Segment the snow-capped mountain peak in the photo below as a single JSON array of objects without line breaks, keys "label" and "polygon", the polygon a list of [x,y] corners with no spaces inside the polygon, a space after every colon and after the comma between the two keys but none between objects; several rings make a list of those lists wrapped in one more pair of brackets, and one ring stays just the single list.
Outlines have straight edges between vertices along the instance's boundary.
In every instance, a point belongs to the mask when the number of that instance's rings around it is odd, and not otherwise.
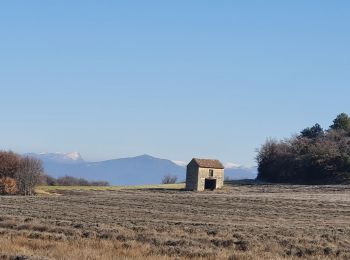
[{"label": "snow-capped mountain peak", "polygon": [[47,160],[59,162],[67,162],[69,163],[82,162],[84,161],[79,152],[75,152],[65,153],[56,152],[54,153],[41,153],[37,154],[33,153],[26,154],[26,155],[34,157],[36,157],[43,160],[43,161]]},{"label": "snow-capped mountain peak", "polygon": [[242,165],[230,162],[229,162],[225,164],[225,168],[228,169],[235,169],[243,167],[242,166]]},{"label": "snow-capped mountain peak", "polygon": [[72,153],[68,153],[64,154],[65,157],[72,160],[76,161],[78,160],[82,160],[81,154],[78,152],[70,152]]}]

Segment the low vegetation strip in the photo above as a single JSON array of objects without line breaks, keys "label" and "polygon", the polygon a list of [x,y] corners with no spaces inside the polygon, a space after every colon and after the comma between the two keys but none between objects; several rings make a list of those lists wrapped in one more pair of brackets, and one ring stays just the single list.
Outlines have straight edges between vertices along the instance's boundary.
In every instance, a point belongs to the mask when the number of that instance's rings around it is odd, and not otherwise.
[{"label": "low vegetation strip", "polygon": [[61,190],[62,191],[78,191],[76,190],[85,191],[90,191],[88,190],[95,191],[111,191],[115,190],[136,189],[176,189],[174,190],[182,189],[185,187],[185,183],[179,183],[175,184],[160,184],[150,185],[128,186],[39,186],[36,188],[36,192],[40,194],[41,193],[48,193]]},{"label": "low vegetation strip", "polygon": [[66,187],[54,191],[62,196],[34,196],[28,197],[14,196],[0,197],[0,253],[9,256],[23,255],[43,259],[228,259],[296,259],[301,257],[309,259],[350,259],[350,186],[242,185],[228,185],[222,190],[198,193],[175,189],[160,188],[156,185],[152,187],[118,188],[114,190],[70,189]]}]

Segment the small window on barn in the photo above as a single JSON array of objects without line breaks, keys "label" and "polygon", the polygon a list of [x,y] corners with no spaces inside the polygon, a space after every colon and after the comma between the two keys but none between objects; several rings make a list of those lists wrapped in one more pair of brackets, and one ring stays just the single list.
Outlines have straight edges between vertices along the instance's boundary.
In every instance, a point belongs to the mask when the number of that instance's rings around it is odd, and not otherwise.
[{"label": "small window on barn", "polygon": [[213,177],[214,175],[214,171],[215,170],[211,169],[209,171],[209,177]]}]

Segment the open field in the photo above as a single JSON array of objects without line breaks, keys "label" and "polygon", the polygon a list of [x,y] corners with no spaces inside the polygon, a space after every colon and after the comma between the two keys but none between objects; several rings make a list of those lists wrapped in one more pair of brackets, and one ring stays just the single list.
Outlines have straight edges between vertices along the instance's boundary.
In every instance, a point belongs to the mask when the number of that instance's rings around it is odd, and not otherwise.
[{"label": "open field", "polygon": [[56,189],[41,187],[42,195],[34,197],[0,197],[0,259],[10,259],[15,256],[24,256],[16,259],[46,259],[284,259],[297,259],[302,257],[309,259],[350,259],[350,186],[322,186],[254,185],[226,185],[224,189],[219,191],[198,193],[182,191],[178,187],[106,188],[102,190],[84,188]]}]

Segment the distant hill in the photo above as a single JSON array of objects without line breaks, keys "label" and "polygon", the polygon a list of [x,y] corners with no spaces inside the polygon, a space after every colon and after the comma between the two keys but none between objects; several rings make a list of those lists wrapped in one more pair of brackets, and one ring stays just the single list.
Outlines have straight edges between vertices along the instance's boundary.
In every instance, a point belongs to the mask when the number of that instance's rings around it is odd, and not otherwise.
[{"label": "distant hill", "polygon": [[235,167],[233,168],[225,168],[225,177],[227,177],[232,180],[254,179],[257,177],[257,169],[254,167]]},{"label": "distant hill", "polygon": [[[179,181],[184,181],[186,177],[186,167],[183,162],[176,162],[170,160],[157,158],[147,155],[96,162],[89,162],[84,160],[78,152],[64,154],[62,153],[43,153],[39,154],[29,153],[26,155],[42,159],[46,173],[56,178],[68,175],[76,177],[81,177],[91,181],[96,180],[108,181],[111,185],[137,185],[156,184],[160,183],[164,175],[169,174],[177,176]],[[241,179],[255,179],[257,174],[256,168],[233,167],[225,170],[225,175],[234,180]]]}]

